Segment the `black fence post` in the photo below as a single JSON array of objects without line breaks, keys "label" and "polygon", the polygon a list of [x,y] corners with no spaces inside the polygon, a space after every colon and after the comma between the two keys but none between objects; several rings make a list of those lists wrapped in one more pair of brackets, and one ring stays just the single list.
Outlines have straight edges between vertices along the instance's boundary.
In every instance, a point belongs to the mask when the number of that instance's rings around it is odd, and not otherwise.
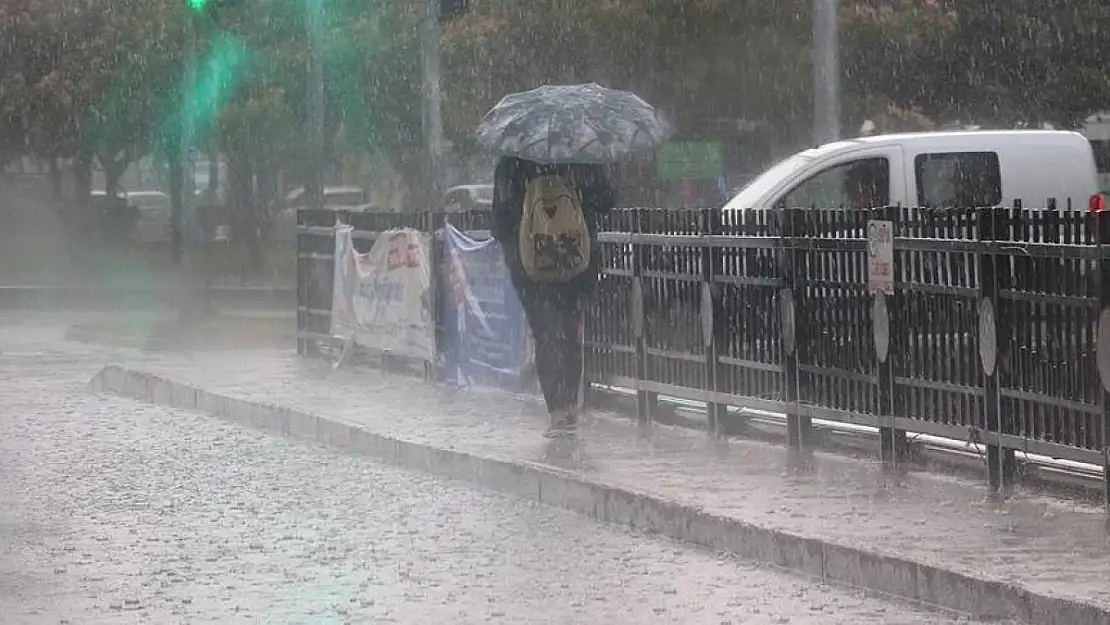
[{"label": "black fence post", "polygon": [[[894,337],[900,336],[899,316],[900,300],[895,283],[895,293],[889,296],[881,291],[873,293],[872,325],[878,377],[878,410],[881,422],[888,424],[880,426],[880,459],[886,465],[896,465],[905,458],[907,449],[906,432],[895,427],[894,376],[894,358],[898,358],[897,341]],[[892,247],[899,232],[900,207],[894,206],[874,211],[872,215],[892,223]],[[895,249],[891,273],[896,284],[899,277],[898,253]]]},{"label": "black fence post", "polygon": [[[998,371],[1000,344],[998,328],[999,280],[998,256],[995,242],[1000,239],[1004,240],[1002,219],[1005,209],[984,208],[979,210],[979,239],[982,244],[979,254],[979,276],[980,294],[978,320],[978,334],[980,362],[984,375],[984,422],[989,436],[985,442],[989,483],[992,492],[1005,494],[1012,483],[1015,459],[1012,450],[1004,450],[1000,439],[995,438],[1003,433],[1003,421],[1001,413],[1001,391]],[[1015,212],[1020,212],[1021,206],[1019,201],[1014,208]]]},{"label": "black fence post", "polygon": [[[721,249],[704,240],[700,252],[701,278],[701,300],[700,319],[702,326],[702,335],[705,351],[705,371],[706,389],[712,394],[719,392],[721,387],[719,380],[720,370],[718,352],[725,322],[720,287],[715,282],[715,278],[721,271]],[[722,427],[727,413],[727,405],[717,403],[711,394],[707,403],[707,430],[711,437],[721,436],[724,432]],[[699,229],[702,234],[712,236],[721,234],[722,229],[720,209],[715,208],[701,210]]]},{"label": "black fence post", "polygon": [[799,415],[800,399],[799,392],[800,374],[799,344],[805,340],[804,334],[796,323],[796,309],[799,284],[804,275],[801,260],[802,251],[797,248],[796,238],[804,235],[803,212],[798,209],[777,209],[781,231],[779,258],[779,268],[785,284],[780,294],[780,305],[783,359],[783,398],[787,411],[788,443],[791,447],[802,448],[812,440],[811,433],[812,425],[810,417]]},{"label": "black fence post", "polygon": [[[997,302],[997,275],[995,255],[991,246],[996,236],[994,229],[997,210],[985,207],[978,212],[978,223],[980,247],[979,252],[979,279],[980,297],[978,307],[978,341],[979,359],[984,375],[984,423],[989,431],[998,431],[1000,405],[999,386],[996,368],[998,347],[995,319],[995,306]],[[993,446],[988,445],[987,467],[991,491],[997,491],[1000,487],[1000,474],[995,470],[997,459],[996,454],[992,454]]]},{"label": "black fence post", "polygon": [[[312,252],[309,275],[309,305],[319,311],[327,311],[327,315],[312,314],[312,319],[319,319],[319,328],[310,324],[310,329],[318,334],[326,335],[331,339],[332,331],[331,324],[333,304],[335,264],[337,260],[334,254],[335,246],[335,228],[344,225],[353,225],[350,212],[346,210],[325,210],[312,212],[320,216],[308,225],[330,229],[326,235],[315,237],[319,249]],[[310,345],[310,355],[318,358],[321,354],[321,341],[313,341]],[[330,340],[325,338],[324,345],[331,346]],[[356,243],[352,239],[352,247]]]},{"label": "black fence post", "polygon": [[[319,319],[323,310],[330,311],[332,302],[332,273],[334,269],[334,235],[329,236],[308,232],[298,232],[295,236],[297,240],[298,254],[298,298],[301,302],[298,309],[298,324],[307,336],[298,338],[298,353],[308,357],[320,357],[320,342],[310,335],[325,334],[330,331],[330,323],[325,327]],[[332,211],[321,211],[302,209],[297,212],[297,230],[309,228],[331,228],[340,222],[340,213]]]},{"label": "black fence post", "polygon": [[[647,259],[646,246],[635,239],[636,235],[643,233],[646,214],[645,209],[635,209],[633,215],[632,233],[634,238],[632,243],[633,267],[631,302],[633,329],[636,346],[636,380],[638,384],[647,378],[648,343],[646,333],[646,324],[642,274]],[[637,387],[636,396],[637,418],[641,424],[651,421],[657,399],[657,394]]]},{"label": "black fence post", "polygon": [[430,211],[421,214],[419,230],[430,235],[428,257],[430,277],[428,300],[426,304],[429,310],[433,327],[433,345],[435,349],[432,359],[423,363],[423,377],[425,381],[435,382],[439,380],[439,364],[441,360],[441,334],[440,329],[442,321],[440,314],[439,302],[443,276],[441,261],[442,248],[437,238],[437,229],[441,222],[438,213]]},{"label": "black fence post", "polygon": [[1096,345],[1096,358],[1102,390],[1102,410],[1101,439],[1103,462],[1103,503],[1110,509],[1110,211],[1101,211],[1093,214],[1095,230],[1095,240],[1101,253],[1098,262],[1098,271],[1099,305],[1100,309]]},{"label": "black fence post", "polygon": [[308,304],[308,282],[307,247],[304,242],[307,235],[300,233],[300,227],[304,221],[299,209],[296,213],[296,225],[294,229],[296,256],[296,288],[297,296],[296,329],[297,355],[301,357],[308,356],[309,342],[300,334],[307,330]]},{"label": "black fence post", "polygon": [[[1000,293],[1001,287],[996,273],[995,308],[995,335],[998,347],[998,358],[1000,362],[1007,360],[1013,348],[1013,332],[1009,325],[1013,316],[1003,314]],[[1001,474],[1001,481],[1005,494],[1009,494],[1018,477],[1016,449],[1006,447],[999,438],[999,444],[996,451],[998,455],[997,469]],[[1002,380],[999,376],[999,434],[1017,434],[1018,430],[1016,417],[1012,410],[1006,410],[1001,400]],[[1004,213],[998,213],[995,219],[995,233],[996,237],[1005,230],[1005,224],[1002,220]],[[1021,219],[1024,214],[1022,200],[1014,200],[1014,219]],[[1002,257],[1007,261],[1002,264],[1004,268],[1013,266],[1014,259],[1012,254]],[[996,257],[996,271],[998,271],[999,263]],[[1008,288],[1016,288],[1011,283]],[[1051,205],[1055,206],[1054,199]]]}]

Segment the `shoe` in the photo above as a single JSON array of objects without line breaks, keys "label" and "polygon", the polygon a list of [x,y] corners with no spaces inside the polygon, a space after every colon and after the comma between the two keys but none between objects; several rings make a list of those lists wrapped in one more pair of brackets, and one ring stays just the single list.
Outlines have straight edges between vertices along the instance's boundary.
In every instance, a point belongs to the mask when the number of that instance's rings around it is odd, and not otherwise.
[{"label": "shoe", "polygon": [[576,432],[576,427],[572,424],[566,424],[562,426],[550,426],[543,434],[544,437],[550,439],[567,438],[575,436]]},{"label": "shoe", "polygon": [[577,421],[575,415],[569,411],[564,410],[551,413],[551,423],[543,435],[548,438],[554,438],[573,434],[577,425]]}]

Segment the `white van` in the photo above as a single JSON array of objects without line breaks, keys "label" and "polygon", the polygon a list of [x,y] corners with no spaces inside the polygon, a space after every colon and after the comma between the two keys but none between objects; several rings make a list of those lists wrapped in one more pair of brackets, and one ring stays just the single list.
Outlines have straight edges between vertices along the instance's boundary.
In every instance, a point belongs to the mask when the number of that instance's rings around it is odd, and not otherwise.
[{"label": "white van", "polygon": [[1079,133],[1060,131],[1012,130],[1008,131],[961,131],[884,135],[840,141],[798,153],[777,164],[752,181],[724,206],[726,211],[782,207],[795,208],[872,208],[897,205],[913,207],[971,207],[1008,206],[1020,199],[1026,207],[1044,207],[1052,197],[1062,209],[1070,198],[1073,208],[1086,210],[1092,196],[1099,192],[1096,167],[1091,144]]}]

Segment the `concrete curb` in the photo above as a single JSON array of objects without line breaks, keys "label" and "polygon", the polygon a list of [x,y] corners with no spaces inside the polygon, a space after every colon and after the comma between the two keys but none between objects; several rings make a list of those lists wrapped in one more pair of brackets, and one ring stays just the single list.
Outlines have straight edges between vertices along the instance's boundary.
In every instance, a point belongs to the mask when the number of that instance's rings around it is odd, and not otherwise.
[{"label": "concrete curb", "polygon": [[683,541],[834,582],[863,588],[988,619],[1014,619],[1040,625],[1110,625],[1110,610],[1077,601],[1038,594],[1012,584],[971,576],[900,558],[752,525],[642,493],[600,483],[546,465],[495,459],[385,437],[337,419],[280,406],[221,395],[144,372],[108,365],[89,382],[93,391],[114,393],[146,402],[205,412],[229,421],[370,455],[402,467],[471,482],[480,486],[532,499],[608,522],[647,530]]}]

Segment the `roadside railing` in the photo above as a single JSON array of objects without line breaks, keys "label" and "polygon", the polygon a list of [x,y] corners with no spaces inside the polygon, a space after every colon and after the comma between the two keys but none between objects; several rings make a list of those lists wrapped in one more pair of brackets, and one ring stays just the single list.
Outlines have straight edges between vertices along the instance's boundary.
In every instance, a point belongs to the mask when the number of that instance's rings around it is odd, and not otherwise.
[{"label": "roadside railing", "polygon": [[[1093,464],[1107,468],[1110,434],[1110,240],[1110,215],[1090,214],[1050,201],[1045,208],[939,209],[893,208],[873,210],[821,209],[727,212],[717,209],[618,209],[605,216],[599,236],[603,251],[603,274],[586,335],[586,375],[598,388],[619,387],[635,392],[637,419],[652,420],[660,395],[704,404],[709,431],[716,436],[743,429],[742,414],[727,408],[744,407],[785,414],[790,445],[807,446],[813,439],[813,419],[879,428],[882,460],[896,464],[908,456],[907,435],[926,434],[983,445],[992,489],[1005,489],[1015,481],[1017,451]],[[309,354],[329,338],[334,212],[301,211],[298,233],[298,353]],[[408,226],[430,231],[443,222],[444,214],[338,215],[356,228],[356,242],[389,227]],[[889,292],[870,279],[885,244],[893,259]],[[462,230],[484,228],[481,214],[446,216]],[[874,223],[888,222],[893,236],[886,242],[875,239]]]}]

